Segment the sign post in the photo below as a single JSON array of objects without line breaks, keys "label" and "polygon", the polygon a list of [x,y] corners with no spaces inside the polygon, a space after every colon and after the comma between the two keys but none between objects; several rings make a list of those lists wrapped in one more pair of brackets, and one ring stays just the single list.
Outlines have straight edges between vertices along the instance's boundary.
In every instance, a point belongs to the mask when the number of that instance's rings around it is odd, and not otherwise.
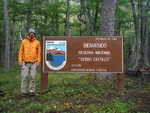
[{"label": "sign post", "polygon": [[108,72],[113,73],[123,73],[123,40],[121,36],[85,36],[77,37],[79,36],[66,37],[56,36],[53,36],[49,37],[43,37],[43,47],[42,52],[43,50],[42,63],[42,76],[41,83],[44,84],[40,87],[45,88],[49,87],[48,86],[48,72],[69,72],[90,73]]},{"label": "sign post", "polygon": [[[41,79],[40,83],[41,89],[47,89],[48,87],[48,72],[43,72],[45,71],[41,70]],[[42,45],[41,43],[42,47],[42,51],[41,58],[42,58],[41,61],[42,59],[41,63],[41,67],[43,67],[43,64],[44,60],[43,62],[44,50],[43,52],[44,46],[44,41],[42,36],[42,40],[41,38],[42,42]]]},{"label": "sign post", "polygon": [[46,72],[41,72],[41,89],[47,89],[48,87],[48,73]]}]

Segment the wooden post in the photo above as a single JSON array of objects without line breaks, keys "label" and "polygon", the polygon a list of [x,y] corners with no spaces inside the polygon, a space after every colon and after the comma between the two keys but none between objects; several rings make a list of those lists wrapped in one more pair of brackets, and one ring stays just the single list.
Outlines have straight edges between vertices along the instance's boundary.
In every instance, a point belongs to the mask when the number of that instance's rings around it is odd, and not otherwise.
[{"label": "wooden post", "polygon": [[116,87],[117,91],[119,94],[123,94],[124,92],[124,84],[125,86],[124,81],[125,83],[125,78],[124,73],[117,73],[117,75],[116,79],[117,77],[116,82]]},{"label": "wooden post", "polygon": [[48,73],[46,72],[41,72],[41,89],[47,89],[48,87]]},{"label": "wooden post", "polygon": [[41,57],[41,69],[42,67],[41,74],[41,78],[40,85],[41,89],[47,89],[48,87],[48,72],[44,72],[43,68],[44,64],[44,58],[43,60],[44,52],[44,43],[45,43],[43,39],[43,36],[41,39],[42,43],[41,44],[41,54],[42,52]]}]

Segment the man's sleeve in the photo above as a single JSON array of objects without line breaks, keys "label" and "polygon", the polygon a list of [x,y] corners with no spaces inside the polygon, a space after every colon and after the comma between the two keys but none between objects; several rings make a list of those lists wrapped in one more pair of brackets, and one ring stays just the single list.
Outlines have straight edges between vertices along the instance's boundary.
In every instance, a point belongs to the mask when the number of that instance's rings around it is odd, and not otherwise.
[{"label": "man's sleeve", "polygon": [[21,64],[22,64],[23,60],[23,54],[24,50],[23,41],[20,46],[18,57],[18,63]]}]

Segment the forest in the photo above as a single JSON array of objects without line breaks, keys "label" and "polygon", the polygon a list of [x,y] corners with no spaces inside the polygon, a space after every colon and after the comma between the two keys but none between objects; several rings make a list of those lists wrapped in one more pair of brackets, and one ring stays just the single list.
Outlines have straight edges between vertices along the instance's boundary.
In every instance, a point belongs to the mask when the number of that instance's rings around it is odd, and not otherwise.
[{"label": "forest", "polygon": [[[141,73],[139,74],[139,70],[146,69],[148,73],[150,69],[150,21],[150,0],[1,0],[0,3],[0,97],[2,101],[0,99],[0,112],[5,113],[146,113],[150,112],[149,105],[150,100],[149,96],[150,90],[150,85],[145,78],[141,78]],[[20,68],[18,65],[18,53],[21,42],[26,36],[28,33],[29,28],[35,28],[37,39],[41,41],[43,36],[123,36],[124,58],[124,65],[126,77],[125,78],[124,93],[120,95],[115,92],[115,85],[114,81],[106,78],[103,80],[95,78],[95,74],[63,74],[61,76],[57,73],[53,73],[49,74],[49,79],[50,81],[48,90],[41,91],[40,89],[39,76],[37,78],[37,90],[38,96],[29,98],[22,98],[19,96],[20,72]],[[40,73],[40,69],[38,69],[38,76]],[[149,75],[148,77],[149,81],[150,81]],[[77,80],[79,84],[76,83]],[[30,105],[30,100],[32,101]]]},{"label": "forest", "polygon": [[29,28],[32,27],[36,29],[37,35],[40,40],[42,36],[97,36],[112,35],[117,36],[115,35],[123,36],[124,40],[124,47],[125,63],[127,68],[131,68],[135,69],[139,67],[144,67],[149,66],[149,21],[149,13],[150,5],[149,0],[114,0],[110,1],[94,0],[12,0],[6,1],[8,0],[4,0],[0,2],[1,10],[0,15],[1,13],[0,24],[1,29],[0,32],[1,36],[0,41],[0,62],[1,66],[3,66],[8,69],[12,67],[17,64],[17,54],[20,42],[22,38],[26,35]]}]

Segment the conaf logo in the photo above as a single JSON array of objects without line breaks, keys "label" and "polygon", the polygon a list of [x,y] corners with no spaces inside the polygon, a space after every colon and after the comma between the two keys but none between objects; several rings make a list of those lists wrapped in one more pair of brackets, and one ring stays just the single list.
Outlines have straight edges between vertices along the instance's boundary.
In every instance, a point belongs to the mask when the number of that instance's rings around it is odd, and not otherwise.
[{"label": "conaf logo", "polygon": [[46,45],[45,50],[46,54],[45,52],[46,57],[45,55],[46,59],[45,57],[46,60],[46,63],[49,68],[53,70],[60,70],[65,66],[67,59],[67,42],[62,40],[52,40],[50,41],[46,41]]}]

